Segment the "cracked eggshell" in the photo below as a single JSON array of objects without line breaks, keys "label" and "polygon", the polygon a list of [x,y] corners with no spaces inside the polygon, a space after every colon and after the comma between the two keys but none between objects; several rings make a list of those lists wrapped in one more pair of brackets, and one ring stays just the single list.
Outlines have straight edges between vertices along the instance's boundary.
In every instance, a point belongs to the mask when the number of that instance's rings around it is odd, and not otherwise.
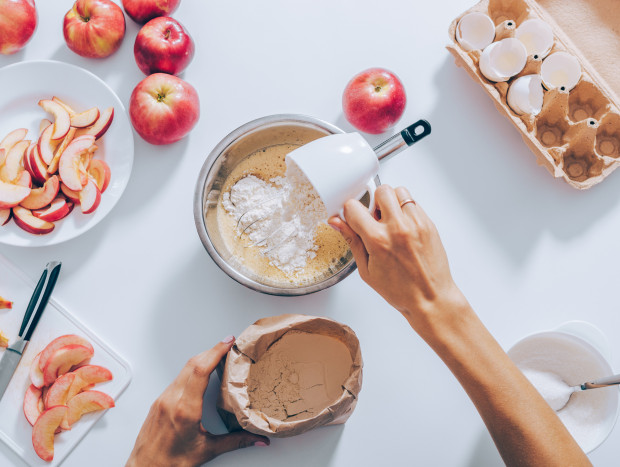
[{"label": "cracked eggshell", "polygon": [[480,50],[485,48],[492,43],[495,37],[495,25],[489,16],[479,12],[473,12],[462,17],[456,27],[456,39],[463,49],[467,51]]},{"label": "cracked eggshell", "polygon": [[538,56],[535,58],[543,58],[548,55],[554,43],[554,35],[552,30],[548,23],[540,19],[530,19],[522,23],[515,31],[515,38],[519,39],[525,46],[527,51],[527,56]]},{"label": "cracked eggshell", "polygon": [[546,58],[543,62],[541,68],[541,76],[545,87],[550,90],[557,88],[569,91],[574,88],[579,81],[581,77],[582,72],[580,63],[576,57],[566,52],[555,52]]},{"label": "cracked eggshell", "polygon": [[485,48],[480,57],[479,65],[481,73],[490,81],[499,82],[506,81],[517,74],[522,71],[526,64],[527,58],[527,52],[524,44],[516,38],[507,38],[491,44]]},{"label": "cracked eggshell", "polygon": [[507,99],[508,105],[518,114],[524,114],[535,115],[539,114],[542,109],[543,101],[543,95],[542,78],[538,75],[534,74],[520,77],[513,82],[508,90]]}]

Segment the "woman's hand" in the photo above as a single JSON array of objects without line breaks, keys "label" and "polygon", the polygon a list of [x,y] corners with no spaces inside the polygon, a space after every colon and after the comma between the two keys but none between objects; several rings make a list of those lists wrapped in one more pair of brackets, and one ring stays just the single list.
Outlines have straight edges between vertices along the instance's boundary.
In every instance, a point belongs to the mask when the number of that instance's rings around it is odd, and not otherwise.
[{"label": "woman's hand", "polygon": [[203,398],[210,376],[222,358],[228,353],[234,342],[234,337],[230,336],[212,348],[190,359],[173,382],[153,404],[140,432],[129,460],[126,466],[146,466],[150,467],[163,466],[197,466],[209,461],[221,454],[238,449],[253,446],[269,446],[269,439],[243,431],[220,435],[209,434],[200,424],[203,410]]},{"label": "woman's hand", "polygon": [[454,283],[449,268],[447,257],[435,226],[422,209],[413,200],[407,189],[400,187],[395,189],[385,184],[376,190],[375,196],[377,208],[380,212],[380,219],[374,218],[360,202],[352,199],[345,204],[344,211],[346,222],[338,217],[329,218],[329,224],[341,232],[349,244],[356,261],[361,278],[404,315],[417,331],[421,324],[420,319],[430,318],[438,308],[452,307],[467,303]]}]

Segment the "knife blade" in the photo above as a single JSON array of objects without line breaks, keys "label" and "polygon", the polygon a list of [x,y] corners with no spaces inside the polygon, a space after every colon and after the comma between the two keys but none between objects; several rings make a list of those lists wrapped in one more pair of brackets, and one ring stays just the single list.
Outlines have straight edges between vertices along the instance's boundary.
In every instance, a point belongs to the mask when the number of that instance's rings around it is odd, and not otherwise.
[{"label": "knife blade", "polygon": [[47,264],[35,289],[25,312],[21,327],[19,333],[19,339],[8,347],[0,360],[0,400],[5,392],[20,361],[30,339],[45,309],[56,283],[61,267],[61,263],[56,260]]}]

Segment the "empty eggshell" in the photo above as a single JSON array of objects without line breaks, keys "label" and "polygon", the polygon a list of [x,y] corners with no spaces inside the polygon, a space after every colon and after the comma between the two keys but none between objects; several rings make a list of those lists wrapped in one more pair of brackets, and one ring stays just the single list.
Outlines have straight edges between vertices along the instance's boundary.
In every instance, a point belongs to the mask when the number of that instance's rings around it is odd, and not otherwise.
[{"label": "empty eggshell", "polygon": [[492,43],[495,37],[495,26],[490,17],[482,13],[477,12],[473,12],[462,17],[459,22],[456,29],[456,39],[464,50],[469,51],[483,49]]},{"label": "empty eggshell", "polygon": [[581,65],[576,57],[566,52],[555,52],[546,58],[543,62],[541,68],[541,76],[545,87],[550,90],[557,88],[569,91],[574,88],[581,78]]},{"label": "empty eggshell", "polygon": [[533,74],[520,77],[513,82],[508,90],[507,99],[508,104],[516,113],[521,114],[538,115],[542,109],[543,101],[543,95],[542,80],[540,75]]},{"label": "empty eggshell", "polygon": [[490,81],[499,82],[506,81],[511,77],[522,71],[525,66],[527,59],[527,52],[524,44],[516,38],[507,38],[500,41],[492,43],[484,49],[480,57],[479,65],[481,73]]},{"label": "empty eggshell", "polygon": [[535,58],[544,58],[550,51],[554,42],[554,35],[550,25],[541,19],[536,18],[527,20],[520,25],[516,30],[515,37],[525,44],[528,56],[538,56]]}]

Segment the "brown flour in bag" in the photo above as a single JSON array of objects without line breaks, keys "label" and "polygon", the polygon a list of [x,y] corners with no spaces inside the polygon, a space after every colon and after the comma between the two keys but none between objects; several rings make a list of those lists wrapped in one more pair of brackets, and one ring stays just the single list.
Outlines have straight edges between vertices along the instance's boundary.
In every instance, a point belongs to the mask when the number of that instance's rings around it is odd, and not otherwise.
[{"label": "brown flour in bag", "polygon": [[273,344],[261,358],[251,368],[248,383],[250,407],[278,420],[300,420],[317,414],[336,400],[342,392],[342,386],[351,372],[352,358],[346,346],[337,339],[327,336],[296,331],[291,331]]},{"label": "brown flour in bag", "polygon": [[228,354],[221,379],[221,389],[217,406],[219,414],[230,431],[242,429],[255,433],[273,437],[285,437],[297,435],[320,426],[344,423],[352,413],[356,405],[362,382],[362,359],[358,340],[354,332],[347,326],[327,318],[291,314],[261,319],[243,331]]}]

